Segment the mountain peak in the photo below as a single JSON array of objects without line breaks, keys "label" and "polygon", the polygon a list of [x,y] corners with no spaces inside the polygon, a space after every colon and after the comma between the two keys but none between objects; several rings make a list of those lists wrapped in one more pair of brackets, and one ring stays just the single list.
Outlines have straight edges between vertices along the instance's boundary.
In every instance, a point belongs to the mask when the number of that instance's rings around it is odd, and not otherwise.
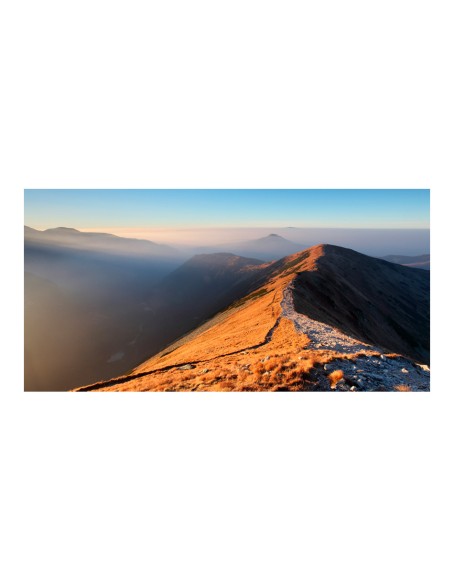
[{"label": "mountain peak", "polygon": [[293,243],[287,239],[277,234],[273,233],[272,233],[268,235],[250,242],[251,244],[264,243],[283,244],[281,243],[292,244],[296,244],[294,243]]},{"label": "mountain peak", "polygon": [[346,257],[355,255],[356,256],[365,256],[363,254],[348,248],[343,247],[325,243],[319,243],[308,248],[301,252],[304,253],[308,252],[312,255],[323,256],[323,255],[336,256],[341,256]]}]

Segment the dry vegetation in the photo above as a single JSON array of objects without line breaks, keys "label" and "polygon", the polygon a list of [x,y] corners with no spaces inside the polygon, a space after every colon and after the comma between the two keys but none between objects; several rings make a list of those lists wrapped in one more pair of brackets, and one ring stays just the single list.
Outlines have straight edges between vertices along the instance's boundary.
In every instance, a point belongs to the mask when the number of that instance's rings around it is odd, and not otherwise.
[{"label": "dry vegetation", "polygon": [[[311,350],[308,346],[309,342],[306,337],[295,332],[292,322],[283,318],[279,322],[270,342],[253,349],[246,349],[236,354],[218,356],[195,363],[192,370],[182,370],[177,366],[169,370],[151,371],[142,377],[103,388],[107,391],[257,391],[298,391],[313,390],[314,384],[311,373],[315,367],[320,367],[334,359],[342,358],[355,359],[358,354],[342,354],[326,350]],[[330,374],[330,380],[334,387],[343,375],[340,370]],[[376,353],[362,350],[360,354],[371,355]]]},{"label": "dry vegetation", "polygon": [[328,375],[328,380],[329,378],[331,388],[334,389],[339,381],[344,378],[344,374],[342,370],[336,370],[334,371]]},{"label": "dry vegetation", "polygon": [[407,385],[403,384],[399,384],[394,387],[395,390],[401,392],[409,392],[411,391],[411,387]]}]

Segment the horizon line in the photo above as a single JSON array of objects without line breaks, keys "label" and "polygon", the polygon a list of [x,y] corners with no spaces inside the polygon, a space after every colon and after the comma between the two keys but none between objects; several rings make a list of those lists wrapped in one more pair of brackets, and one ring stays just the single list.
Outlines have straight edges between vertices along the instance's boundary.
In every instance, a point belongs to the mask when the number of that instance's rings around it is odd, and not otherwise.
[{"label": "horizon line", "polygon": [[162,231],[171,230],[190,231],[197,230],[220,230],[231,229],[240,230],[245,229],[280,230],[290,229],[288,230],[315,230],[319,229],[336,230],[363,230],[367,231],[374,230],[430,230],[430,226],[402,226],[398,227],[394,226],[368,227],[344,226],[303,226],[299,227],[289,226],[235,226],[231,225],[225,226],[200,226],[196,225],[192,226],[147,226],[139,227],[115,226],[85,227],[81,226],[77,227],[60,225],[59,226],[41,227],[32,226],[24,223],[24,227],[31,228],[41,232],[61,228],[76,230],[80,232],[106,232],[110,229],[119,230],[137,231],[152,230]]}]

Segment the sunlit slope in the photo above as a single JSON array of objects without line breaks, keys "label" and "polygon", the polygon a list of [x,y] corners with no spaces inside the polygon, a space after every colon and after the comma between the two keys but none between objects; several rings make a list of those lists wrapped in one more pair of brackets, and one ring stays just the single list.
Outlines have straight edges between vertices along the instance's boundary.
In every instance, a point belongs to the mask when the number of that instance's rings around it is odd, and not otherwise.
[{"label": "sunlit slope", "polygon": [[[341,326],[326,320],[324,309],[317,304],[330,295],[330,288],[336,289],[337,309],[343,306],[341,288],[345,290],[345,305],[354,291],[365,301],[356,315],[362,323],[358,329],[367,331],[369,319],[375,326],[378,311],[390,308],[385,300],[376,308],[366,296],[370,283],[366,281],[362,291],[360,277],[348,283],[349,269],[373,269],[374,284],[383,295],[395,277],[407,279],[411,288],[413,270],[394,265],[380,277],[381,261],[337,247],[319,245],[258,269],[254,290],[232,304],[209,321],[139,366],[128,375],[86,387],[79,390],[134,391],[221,391],[250,390],[254,391],[348,389],[393,390],[400,386],[412,389],[428,389],[427,373],[395,349],[392,354],[385,344],[373,345],[360,333],[345,333]],[[311,284],[313,278],[321,277],[322,288],[318,289]],[[418,294],[423,293],[425,281],[418,281]],[[364,369],[373,381],[363,379]],[[310,316],[303,311],[309,305],[312,309]],[[302,291],[306,277],[311,283]],[[337,318],[342,320],[341,308]],[[396,312],[397,327],[400,315]]]},{"label": "sunlit slope", "polygon": [[[215,368],[215,376],[219,381],[212,385],[212,389],[234,388],[229,385],[223,386],[223,382],[230,377],[229,370],[261,357],[266,356],[270,350],[275,354],[303,349],[307,342],[305,336],[296,333],[290,321],[281,319],[283,291],[294,276],[294,273],[283,273],[235,303],[217,315],[204,325],[173,344],[132,371],[130,378],[124,377],[108,386],[99,386],[104,390],[147,390],[152,389],[163,390],[175,384],[180,387],[182,378],[190,378],[199,390],[204,387],[203,378],[197,378],[192,370],[198,369],[198,376],[205,376]],[[180,371],[180,367],[187,368]]]},{"label": "sunlit slope", "polygon": [[281,304],[283,296],[283,291],[299,270],[312,270],[315,266],[315,260],[321,249],[299,253],[265,266],[256,272],[256,289],[231,305],[215,317],[182,340],[173,344],[137,368],[134,372],[143,372],[169,365],[176,365],[195,360],[203,360],[250,348],[264,342],[281,314]]}]

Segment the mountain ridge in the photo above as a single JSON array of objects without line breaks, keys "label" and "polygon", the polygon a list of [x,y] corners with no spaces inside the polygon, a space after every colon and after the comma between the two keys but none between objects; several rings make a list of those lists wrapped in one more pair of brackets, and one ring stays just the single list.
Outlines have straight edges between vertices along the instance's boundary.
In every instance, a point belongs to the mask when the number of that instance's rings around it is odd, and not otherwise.
[{"label": "mountain ridge", "polygon": [[[79,388],[80,391],[101,390],[219,390],[330,389],[327,372],[332,365],[343,366],[348,373],[357,370],[356,361],[362,358],[363,366],[387,371],[382,380],[370,383],[352,372],[348,390],[377,389],[391,390],[400,388],[399,380],[410,380],[414,389],[428,389],[427,373],[419,366],[417,360],[425,359],[429,340],[426,328],[422,325],[421,351],[410,345],[405,334],[405,324],[419,325],[410,318],[406,305],[402,315],[396,312],[392,337],[374,334],[373,328],[390,307],[383,299],[375,308],[368,296],[378,284],[377,296],[384,295],[399,281],[407,282],[394,291],[393,300],[403,302],[406,295],[428,297],[428,280],[427,273],[369,257],[342,247],[320,244],[273,262],[254,266],[254,274],[241,300],[232,303],[213,317],[135,368],[130,375]],[[330,293],[317,291],[312,283],[321,277],[321,285],[332,287],[336,307],[340,309],[335,325],[327,319],[325,305]],[[354,299],[359,301],[355,314],[362,326],[355,328],[352,324],[348,294],[355,291]],[[363,268],[375,273],[373,285],[364,284],[356,274]],[[421,314],[429,307],[426,301],[421,307]],[[402,349],[396,352],[396,341]],[[416,284],[417,292],[411,290]]]}]

